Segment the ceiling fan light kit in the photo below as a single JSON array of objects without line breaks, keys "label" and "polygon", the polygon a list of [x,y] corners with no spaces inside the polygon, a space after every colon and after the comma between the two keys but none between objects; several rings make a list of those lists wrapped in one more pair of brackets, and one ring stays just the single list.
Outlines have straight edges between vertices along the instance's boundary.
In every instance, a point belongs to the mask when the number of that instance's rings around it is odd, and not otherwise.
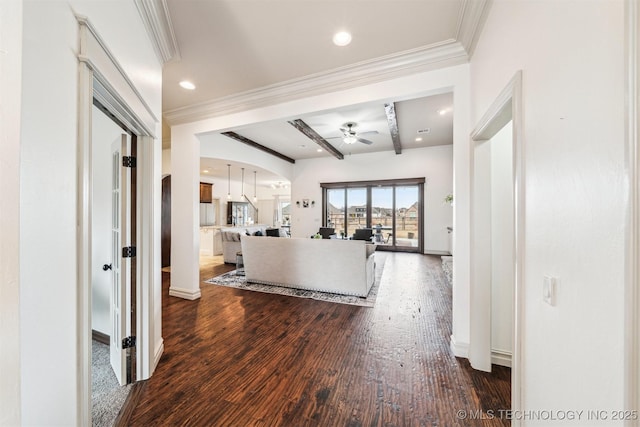
[{"label": "ceiling fan light kit", "polygon": [[350,136],[346,136],[343,138],[343,142],[347,144],[354,144],[358,139],[354,136],[348,135]]}]

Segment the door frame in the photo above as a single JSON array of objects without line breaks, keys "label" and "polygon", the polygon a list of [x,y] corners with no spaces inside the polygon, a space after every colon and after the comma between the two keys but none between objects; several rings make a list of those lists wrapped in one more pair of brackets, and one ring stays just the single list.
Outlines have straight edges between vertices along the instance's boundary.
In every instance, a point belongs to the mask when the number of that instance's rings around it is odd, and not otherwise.
[{"label": "door frame", "polygon": [[79,15],[75,15],[79,26],[78,77],[78,137],[77,154],[78,158],[77,197],[78,220],[77,235],[77,342],[77,363],[78,367],[77,388],[77,418],[81,425],[91,425],[91,301],[91,236],[92,178],[91,160],[92,146],[92,109],[94,97],[112,115],[138,136],[138,153],[137,170],[139,190],[135,208],[138,217],[146,220],[137,224],[136,239],[138,243],[137,251],[136,294],[137,305],[136,328],[139,334],[137,345],[136,376],[138,381],[150,377],[164,349],[162,338],[156,336],[160,326],[155,324],[155,312],[162,307],[154,307],[159,298],[160,277],[158,240],[160,223],[159,206],[160,198],[158,185],[154,180],[158,166],[161,162],[155,129],[160,129],[160,122],[88,19]]},{"label": "door frame", "polygon": [[[518,411],[522,409],[523,397],[522,383],[524,376],[524,370],[522,346],[522,326],[524,318],[523,312],[525,241],[525,142],[523,136],[522,71],[518,70],[477,124],[471,134],[470,176],[474,177],[474,145],[490,140],[507,122],[512,121],[512,135],[514,191],[514,254],[515,264],[513,317],[514,321],[511,381],[511,410]],[[480,283],[473,273],[480,255],[476,237],[478,231],[474,223],[474,193],[473,178],[471,178],[470,194],[471,218],[470,271],[472,272],[470,285],[471,297],[470,314],[472,325],[477,321],[485,324],[486,312],[490,307],[475,305],[474,294],[482,296],[490,295],[490,283]],[[470,330],[470,344],[469,357],[471,363],[474,334]],[[522,425],[520,420],[512,420],[514,426]]]},{"label": "door frame", "polygon": [[[625,410],[640,411],[640,312],[640,233],[640,146],[639,142],[640,86],[640,6],[636,0],[626,0],[625,5],[625,94],[625,166],[628,183],[628,197],[625,251],[625,303],[624,392],[624,400]],[[628,420],[625,425],[640,426],[637,420]]]}]

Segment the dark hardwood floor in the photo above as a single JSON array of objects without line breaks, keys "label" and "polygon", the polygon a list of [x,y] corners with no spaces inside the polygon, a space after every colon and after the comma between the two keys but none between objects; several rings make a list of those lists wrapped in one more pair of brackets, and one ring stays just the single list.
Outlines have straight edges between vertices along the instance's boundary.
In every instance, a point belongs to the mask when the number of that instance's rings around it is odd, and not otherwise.
[{"label": "dark hardwood floor", "polygon": [[[367,308],[240,290],[201,283],[202,297],[194,302],[168,296],[169,273],[163,273],[163,332],[165,352],[152,378],[138,386],[137,401],[130,406],[125,424],[133,426],[490,426],[510,425],[508,420],[490,417],[485,411],[510,409],[510,369],[498,367],[490,374],[473,371],[465,360],[454,357],[449,349],[451,329],[451,290],[446,283],[440,264],[440,257],[401,253],[384,253],[385,260],[380,291],[374,308]],[[223,273],[234,267],[211,262],[201,266],[201,281]],[[478,415],[483,419],[459,418],[458,411]]]}]

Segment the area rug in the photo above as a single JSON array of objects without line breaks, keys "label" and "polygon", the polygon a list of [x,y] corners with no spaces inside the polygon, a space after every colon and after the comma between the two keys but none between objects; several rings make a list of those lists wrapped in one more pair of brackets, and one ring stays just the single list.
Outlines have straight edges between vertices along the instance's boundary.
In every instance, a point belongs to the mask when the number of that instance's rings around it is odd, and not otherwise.
[{"label": "area rug", "polygon": [[297,289],[273,285],[269,285],[253,283],[247,283],[245,277],[237,275],[235,270],[204,281],[210,284],[235,288],[245,290],[283,295],[302,298],[307,298],[321,301],[368,307],[373,307],[375,303],[379,290],[385,258],[385,254],[380,256],[376,252],[375,275],[375,281],[367,297],[362,297],[337,294],[317,291]]}]

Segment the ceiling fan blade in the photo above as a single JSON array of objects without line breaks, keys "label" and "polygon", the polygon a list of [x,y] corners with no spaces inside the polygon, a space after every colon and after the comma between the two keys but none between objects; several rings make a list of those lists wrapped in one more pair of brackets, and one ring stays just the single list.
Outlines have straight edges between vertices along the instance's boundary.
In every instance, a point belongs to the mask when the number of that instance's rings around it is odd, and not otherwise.
[{"label": "ceiling fan blade", "polygon": [[336,136],[332,137],[327,137],[323,138],[326,140],[331,139],[341,139],[345,137],[343,136]]},{"label": "ceiling fan blade", "polygon": [[361,138],[357,138],[357,141],[363,143],[367,145],[369,145],[373,144],[373,142],[369,140]]},{"label": "ceiling fan blade", "polygon": [[358,136],[365,135],[369,135],[378,134],[380,133],[376,130],[372,130],[370,131],[358,132],[357,134]]}]

